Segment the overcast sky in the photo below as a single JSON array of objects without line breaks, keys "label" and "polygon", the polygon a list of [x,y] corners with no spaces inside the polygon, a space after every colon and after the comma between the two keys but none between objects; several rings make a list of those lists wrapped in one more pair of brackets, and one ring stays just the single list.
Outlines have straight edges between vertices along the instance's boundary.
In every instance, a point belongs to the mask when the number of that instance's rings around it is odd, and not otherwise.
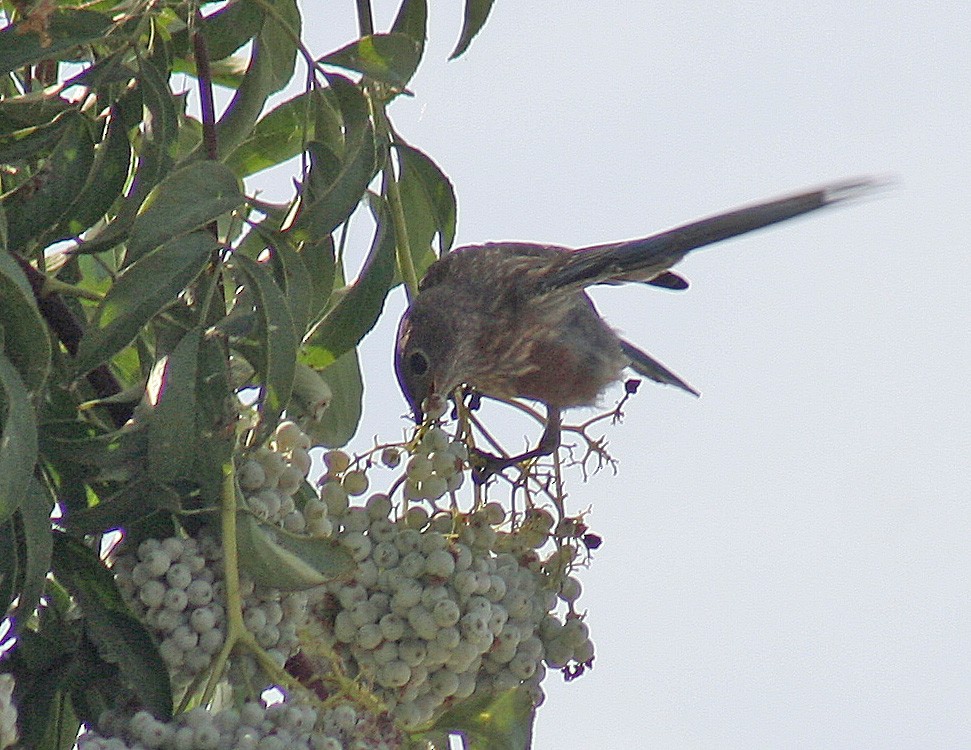
[{"label": "overcast sky", "polygon": [[[465,58],[446,64],[460,27],[458,3],[433,2],[427,57],[411,87],[417,96],[395,102],[390,113],[405,138],[434,157],[454,182],[459,200],[458,244],[513,238],[578,246],[640,236],[740,204],[854,175],[890,175],[894,186],[872,199],[697,252],[678,268],[693,284],[681,295],[636,287],[596,290],[597,306],[613,325],[703,391],[699,400],[670,388],[644,387],[630,403],[624,423],[606,432],[620,470],[570,482],[570,509],[592,509],[587,521],[606,542],[580,579],[598,654],[594,670],[568,685],[552,674],[536,726],[535,747],[950,748],[971,746],[969,427],[969,217],[971,213],[971,11],[966,3],[858,2],[499,2]],[[404,302],[398,292],[362,351],[367,370],[366,417],[356,447],[401,436],[405,405],[391,377],[391,339]],[[356,36],[349,2],[307,24],[307,44],[321,55]],[[387,29],[396,3],[377,2],[376,22]]]}]

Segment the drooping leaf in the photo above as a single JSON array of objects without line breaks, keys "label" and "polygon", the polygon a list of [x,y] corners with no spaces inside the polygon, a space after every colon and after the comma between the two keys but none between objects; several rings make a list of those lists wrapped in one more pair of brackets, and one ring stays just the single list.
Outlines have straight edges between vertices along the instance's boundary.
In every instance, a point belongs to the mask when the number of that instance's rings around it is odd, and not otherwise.
[{"label": "drooping leaf", "polygon": [[148,254],[122,272],[98,307],[94,319],[80,342],[75,363],[76,375],[83,374],[111,358],[134,340],[143,327],[151,318],[171,304],[205,267],[213,250],[219,247],[219,243],[207,232],[196,232],[171,240]]},{"label": "drooping leaf", "polygon": [[265,239],[270,252],[270,262],[274,270],[278,285],[282,288],[294,323],[294,330],[299,341],[307,330],[314,292],[312,279],[302,257],[291,244],[287,236],[278,232],[269,232],[260,226],[257,230]]},{"label": "drooping leaf", "polygon": [[186,333],[172,352],[157,363],[149,377],[148,388],[150,400],[154,394],[155,400],[148,426],[149,449],[148,460],[149,473],[157,481],[162,483],[191,478],[194,459],[198,448],[198,437],[196,393],[197,367],[202,331],[199,327]]},{"label": "drooping leaf", "polygon": [[287,85],[293,75],[301,26],[301,17],[296,5],[296,0],[271,0],[268,4],[274,11],[266,14],[262,28],[254,41],[249,66],[225,114],[216,125],[220,157],[224,157],[233,151],[245,138],[249,137],[269,97]]},{"label": "drooping leaf", "polygon": [[37,458],[37,436],[36,417],[29,394],[16,368],[6,354],[0,350],[0,522],[5,521],[24,500]]},{"label": "drooping leaf", "polygon": [[153,189],[147,198],[134,222],[128,242],[127,263],[135,263],[163,242],[203,227],[220,216],[242,205],[245,199],[240,191],[237,178],[225,165],[212,161],[204,160],[195,162],[172,173]]},{"label": "drooping leaf", "polygon": [[259,328],[258,356],[256,361],[251,361],[265,387],[262,401],[260,433],[266,436],[274,429],[291,395],[298,343],[289,309],[283,294],[265,266],[242,255],[234,255],[232,265],[243,273],[248,281],[254,298]]},{"label": "drooping leaf", "polygon": [[421,48],[413,37],[405,33],[367,35],[319,59],[318,63],[356,71],[376,81],[388,84],[399,89],[404,89],[416,71],[421,55]]},{"label": "drooping leaf", "polygon": [[463,27],[458,42],[449,59],[455,59],[466,51],[474,36],[479,32],[486,21],[491,10],[494,0],[466,0]]},{"label": "drooping leaf", "polygon": [[320,320],[328,306],[335,281],[336,263],[334,243],[331,235],[327,234],[322,236],[309,238],[301,244],[299,252],[313,284],[313,292],[308,320],[308,324],[313,324]]},{"label": "drooping leaf", "polygon": [[62,533],[54,533],[53,569],[56,578],[75,598],[84,614],[87,634],[96,645],[101,659],[118,666],[142,705],[164,721],[172,715],[172,695],[167,669],[145,626],[127,609],[115,584],[111,573],[101,562],[93,551],[78,541]]},{"label": "drooping leaf", "polygon": [[387,209],[379,198],[375,198],[378,224],[369,254],[358,278],[327,313],[306,340],[308,346],[301,359],[317,369],[327,367],[341,355],[357,345],[376,323],[393,280],[395,268],[395,245],[394,232]]},{"label": "drooping leaf", "polygon": [[309,202],[301,206],[301,211],[293,227],[296,232],[318,236],[330,233],[347,219],[358,205],[379,168],[374,132],[368,123],[358,135],[352,149],[341,162],[336,174],[323,186],[315,179],[323,166],[322,159],[328,152],[314,144],[309,144],[312,160],[310,180],[314,185],[308,192]]},{"label": "drooping leaf", "polygon": [[111,19],[100,13],[85,10],[64,9],[54,11],[46,20],[40,17],[41,11],[36,11],[34,15],[30,15],[0,31],[0,74],[5,74],[17,68],[45,59],[59,59],[61,55],[79,46],[100,39],[112,24]]},{"label": "drooping leaf", "polygon": [[53,501],[50,495],[35,477],[30,477],[27,493],[18,511],[23,524],[26,559],[23,568],[24,575],[15,616],[15,621],[19,630],[36,607],[44,589],[45,580],[51,565],[53,542],[50,516],[53,506]]},{"label": "drooping leaf", "polygon": [[30,286],[22,270],[9,254],[0,252],[0,348],[16,369],[24,385],[31,397],[40,392],[49,374],[51,355],[51,348],[47,328],[39,312]]},{"label": "drooping leaf", "polygon": [[252,514],[242,512],[237,515],[237,541],[240,563],[243,568],[257,584],[286,591],[298,591],[322,585],[348,574],[356,567],[348,549],[336,540],[328,538],[317,538],[293,535],[260,524]]},{"label": "drooping leaf", "polygon": [[364,389],[357,349],[351,349],[326,368],[319,371],[319,375],[330,387],[332,394],[330,406],[318,420],[302,422],[302,428],[311,438],[314,444],[330,448],[339,448],[345,446],[355,435],[362,415],[363,393]]},{"label": "drooping leaf", "polygon": [[131,158],[131,147],[123,122],[117,110],[113,110],[108,122],[104,139],[96,148],[95,158],[86,182],[62,220],[61,233],[53,239],[76,237],[102,218],[120,195],[127,180]]}]

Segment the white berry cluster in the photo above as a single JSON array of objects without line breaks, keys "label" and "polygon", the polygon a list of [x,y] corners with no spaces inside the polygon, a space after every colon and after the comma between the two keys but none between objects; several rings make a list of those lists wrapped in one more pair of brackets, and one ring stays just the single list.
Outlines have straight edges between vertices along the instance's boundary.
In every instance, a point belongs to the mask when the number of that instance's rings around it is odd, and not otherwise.
[{"label": "white berry cluster", "polygon": [[258,448],[241,465],[238,472],[238,481],[246,499],[246,507],[263,520],[279,525],[287,531],[315,536],[329,536],[332,528],[323,503],[313,499],[301,508],[296,507],[294,495],[304,483],[311,467],[311,459],[308,451],[311,446],[311,439],[292,421],[284,421],[278,426],[269,445]]},{"label": "white berry cluster", "polygon": [[460,441],[450,439],[443,429],[435,427],[427,431],[420,440],[406,467],[406,478],[404,486],[405,497],[410,500],[438,500],[448,492],[454,492],[462,486],[466,475],[463,469],[468,462],[469,454],[466,445]]},{"label": "white berry cluster", "polygon": [[13,747],[17,740],[17,711],[12,699],[15,682],[13,675],[8,673],[0,673],[0,750]]},{"label": "white berry cluster", "polygon": [[[216,539],[203,532],[198,539],[173,537],[162,540],[148,539],[141,543],[134,553],[125,552],[117,556],[113,567],[119,589],[139,619],[154,631],[159,641],[159,652],[169,668],[174,685],[183,686],[196,675],[206,670],[222,647],[225,637],[225,586],[223,580],[222,549]],[[241,572],[240,583],[244,606],[244,623],[257,640],[281,666],[298,647],[297,630],[306,622],[308,595],[304,592],[281,593],[277,590],[258,588]]]},{"label": "white berry cluster", "polygon": [[[514,534],[500,533],[495,527],[503,523],[506,514],[497,502],[469,514],[438,513],[432,518],[424,508],[414,507],[393,522],[391,501],[386,494],[372,494],[363,506],[351,506],[344,486],[331,472],[321,491],[335,528],[334,536],[350,548],[358,565],[354,579],[326,585],[327,594],[314,607],[322,637],[343,657],[345,670],[366,680],[405,730],[419,727],[434,719],[445,707],[478,692],[524,686],[537,706],[544,698],[540,685],[548,665],[559,669],[582,656],[584,662],[592,661],[592,645],[579,618],[564,624],[551,613],[561,600],[575,600],[572,585],[562,592],[565,576],[552,576],[532,549],[528,555]],[[447,442],[413,456],[409,468],[420,457],[433,465],[436,456],[448,455],[459,477],[463,461]],[[422,495],[423,483],[434,477],[453,483],[443,461],[427,475],[423,464],[414,489]],[[538,536],[541,545],[548,537],[548,527]]]},{"label": "white berry cluster", "polygon": [[[208,668],[225,640],[225,585],[223,581],[222,549],[217,539],[203,530],[196,538],[174,536],[163,540],[147,539],[134,550],[125,550],[116,556],[113,567],[120,590],[136,614],[158,637],[160,654],[168,666],[175,686],[180,687]],[[301,509],[295,508],[294,495],[303,484],[311,465],[309,454],[310,440],[293,422],[282,422],[267,447],[258,448],[242,464],[237,474],[248,508],[262,518],[290,531],[329,535],[331,530],[324,503],[313,499]],[[244,605],[244,623],[259,643],[281,666],[298,647],[297,631],[307,620],[308,595],[304,592],[282,593],[275,589],[258,587],[241,571],[240,582]]]},{"label": "white berry cluster", "polygon": [[77,750],[344,750],[351,747],[372,750],[389,750],[397,745],[394,738],[383,737],[378,733],[365,735],[362,730],[374,728],[360,720],[354,708],[347,705],[339,705],[320,714],[312,707],[287,698],[282,702],[266,705],[261,702],[247,702],[239,708],[229,708],[214,712],[201,708],[191,710],[166,723],[156,719],[148,712],[140,711],[132,715],[121,715],[108,712],[102,716],[97,730],[88,730],[77,739]]}]

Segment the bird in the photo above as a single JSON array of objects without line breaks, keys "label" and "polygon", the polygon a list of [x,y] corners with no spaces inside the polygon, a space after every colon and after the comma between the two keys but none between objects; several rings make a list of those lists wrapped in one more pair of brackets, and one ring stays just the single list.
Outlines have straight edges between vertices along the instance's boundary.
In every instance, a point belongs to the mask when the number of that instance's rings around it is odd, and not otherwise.
[{"label": "bird", "polygon": [[620,337],[598,313],[585,289],[596,284],[641,283],[672,290],[686,289],[689,283],[670,269],[693,250],[862,196],[872,190],[875,181],[863,178],[839,182],[731,210],[642,238],[578,248],[520,242],[496,242],[461,247],[446,253],[429,266],[400,322],[395,345],[394,362],[397,379],[416,421],[422,423],[432,404],[442,405],[461,385],[482,396],[506,400],[520,397],[546,406],[545,430],[536,448],[516,456],[500,457],[483,453],[487,475],[523,461],[552,453],[559,445],[563,409],[593,405],[608,387],[621,379],[627,368],[650,380],[699,395],[692,386],[645,351]]}]

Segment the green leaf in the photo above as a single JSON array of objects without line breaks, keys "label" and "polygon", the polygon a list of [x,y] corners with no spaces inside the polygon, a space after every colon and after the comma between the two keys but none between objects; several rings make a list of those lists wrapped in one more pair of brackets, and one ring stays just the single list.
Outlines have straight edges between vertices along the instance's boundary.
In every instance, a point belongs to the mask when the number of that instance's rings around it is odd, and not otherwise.
[{"label": "green leaf", "polygon": [[0,164],[15,164],[19,162],[34,159],[38,159],[48,154],[62,136],[65,128],[71,124],[72,120],[70,115],[66,116],[62,113],[49,122],[18,129],[0,136]]},{"label": "green leaf", "polygon": [[78,193],[78,186],[86,183],[94,158],[94,144],[84,119],[79,115],[72,118],[73,122],[66,127],[54,150],[41,168],[17,188],[3,196],[3,205],[7,216],[8,245],[10,249],[20,251],[29,249],[30,241],[37,241],[50,229],[54,227],[72,204]]},{"label": "green leaf", "polygon": [[332,236],[328,234],[322,236],[311,238],[302,243],[299,252],[313,284],[313,292],[308,323],[312,324],[318,322],[328,307],[335,280],[336,265],[335,250]]},{"label": "green leaf", "polygon": [[351,349],[326,368],[318,372],[320,376],[330,387],[332,392],[331,404],[319,420],[305,422],[301,427],[311,438],[314,444],[330,448],[339,448],[345,446],[355,435],[362,415],[363,393],[364,389],[357,349]]},{"label": "green leaf", "polygon": [[313,185],[308,187],[309,202],[301,206],[300,213],[292,228],[296,231],[318,236],[330,233],[347,219],[358,205],[378,170],[378,157],[373,131],[368,123],[358,137],[357,144],[342,163],[333,179],[327,179],[327,186],[317,184],[316,177],[320,174],[321,160],[325,153],[318,147],[324,145],[315,143],[309,144],[312,160],[310,180]]},{"label": "green leaf", "polygon": [[62,221],[62,234],[55,239],[77,236],[102,219],[121,194],[127,179],[131,160],[131,147],[123,121],[115,107],[109,117],[104,139],[96,148],[95,158],[86,182]]},{"label": "green leaf", "polygon": [[399,187],[409,242],[417,277],[421,279],[428,268],[438,257],[432,243],[437,234],[441,251],[446,252],[450,247],[454,238],[456,222],[456,203],[453,188],[448,179],[427,155],[404,144],[396,144],[400,165]]},{"label": "green leaf", "polygon": [[264,12],[258,3],[247,0],[237,0],[206,16],[201,27],[205,38],[209,57],[212,62],[226,58],[245,44],[260,31],[264,20]]},{"label": "green leaf", "polygon": [[253,129],[225,159],[226,165],[240,177],[246,177],[268,168],[278,165],[300,153],[308,141],[314,137],[314,124],[317,106],[323,96],[317,88],[295,96],[281,104],[262,117]]},{"label": "green leaf", "polygon": [[43,593],[46,577],[50,569],[53,545],[51,522],[50,517],[53,506],[53,501],[50,495],[35,477],[30,477],[27,494],[19,509],[19,514],[22,520],[26,555],[24,566],[24,576],[18,605],[14,618],[19,630],[34,611]]},{"label": "green leaf", "polygon": [[528,750],[531,746],[532,732],[535,710],[526,691],[521,688],[514,688],[495,694],[475,694],[446,711],[435,723],[432,732],[460,732],[464,737],[466,750]]},{"label": "green leaf", "polygon": [[275,11],[268,12],[262,29],[254,41],[249,66],[225,114],[217,124],[217,133],[220,156],[224,157],[250,136],[269,96],[285,87],[293,75],[301,26],[301,18],[295,0],[271,0],[266,4]]},{"label": "green leaf", "polygon": [[149,399],[155,400],[148,426],[149,453],[148,458],[149,473],[156,481],[164,483],[191,477],[194,459],[198,448],[198,438],[196,392],[197,368],[202,329],[194,328],[186,333],[170,355],[162,358],[154,367],[148,381]]},{"label": "green leaf", "polygon": [[294,324],[294,330],[298,339],[302,339],[307,329],[314,294],[313,281],[300,253],[298,253],[286,236],[278,232],[271,232],[261,226],[257,226],[256,230],[266,241],[267,247],[271,250],[270,259],[278,285],[284,290],[287,305],[290,309]]},{"label": "green leaf", "polygon": [[37,436],[36,419],[30,396],[14,365],[4,352],[0,352],[0,420],[0,522],[5,521],[24,500],[37,458]]},{"label": "green leaf", "polygon": [[305,341],[313,348],[308,348],[301,359],[307,364],[319,369],[328,366],[340,356],[357,345],[377,321],[394,278],[395,264],[395,243],[394,232],[385,205],[381,199],[375,198],[374,202],[377,208],[377,227],[371,249],[358,278],[346,291],[334,307],[330,309]]},{"label": "green leaf", "polygon": [[274,429],[290,397],[292,390],[298,343],[291,315],[282,292],[277,286],[266,267],[242,255],[234,255],[231,264],[245,275],[256,301],[256,311],[260,324],[259,356],[256,362],[251,361],[265,386],[262,402],[260,431],[265,437]]},{"label": "green leaf", "polygon": [[42,390],[50,371],[51,348],[47,327],[40,315],[31,287],[20,267],[8,253],[0,253],[0,350],[5,354],[16,369],[31,399]]},{"label": "green leaf", "polygon": [[412,38],[418,46],[419,57],[423,53],[427,32],[427,0],[403,0],[391,29],[392,32],[406,34]]},{"label": "green leaf", "polygon": [[322,585],[341,577],[349,575],[356,566],[348,549],[335,539],[306,537],[289,534],[278,529],[260,524],[251,513],[239,512],[237,516],[237,544],[241,566],[258,585],[289,591],[303,590]]},{"label": "green leaf", "polygon": [[200,489],[202,499],[215,502],[220,497],[223,477],[223,467],[230,459],[234,444],[238,402],[230,389],[228,355],[225,341],[220,335],[211,335],[203,338],[200,346],[196,382],[197,425],[199,445],[195,461],[194,478]]},{"label": "green leaf", "polygon": [[240,191],[237,177],[225,165],[212,161],[205,160],[195,162],[172,173],[154,188],[144,203],[134,223],[128,243],[126,263],[134,263],[163,242],[204,227],[222,215],[242,205],[245,199]]},{"label": "green leaf", "polygon": [[133,341],[148,321],[171,304],[205,267],[213,251],[219,247],[219,243],[207,232],[198,232],[172,239],[123,271],[98,307],[94,320],[80,341],[75,362],[75,375],[82,375],[110,359]]},{"label": "green leaf", "polygon": [[[38,9],[33,16],[28,16],[0,31],[0,74],[5,74],[17,68],[45,59],[61,59],[62,54],[82,45],[99,40],[112,25],[111,20],[104,15],[91,11],[67,9],[58,10],[51,14],[43,31],[35,28],[41,24],[40,16],[45,11]],[[73,55],[62,59],[74,59]]]},{"label": "green leaf", "polygon": [[356,71],[376,81],[388,84],[398,89],[404,89],[416,71],[421,55],[420,45],[413,37],[405,33],[389,33],[364,36],[348,45],[319,59],[318,63]]},{"label": "green leaf", "polygon": [[172,716],[172,697],[167,668],[160,656],[147,629],[129,612],[116,587],[111,573],[101,562],[92,550],[80,542],[62,533],[54,533],[53,573],[77,601],[84,615],[87,634],[97,646],[101,658],[118,666],[143,706],[164,721]]},{"label": "green leaf", "polygon": [[491,10],[494,0],[466,0],[463,26],[459,40],[449,59],[455,59],[466,51],[474,36],[479,32],[486,21]]}]

